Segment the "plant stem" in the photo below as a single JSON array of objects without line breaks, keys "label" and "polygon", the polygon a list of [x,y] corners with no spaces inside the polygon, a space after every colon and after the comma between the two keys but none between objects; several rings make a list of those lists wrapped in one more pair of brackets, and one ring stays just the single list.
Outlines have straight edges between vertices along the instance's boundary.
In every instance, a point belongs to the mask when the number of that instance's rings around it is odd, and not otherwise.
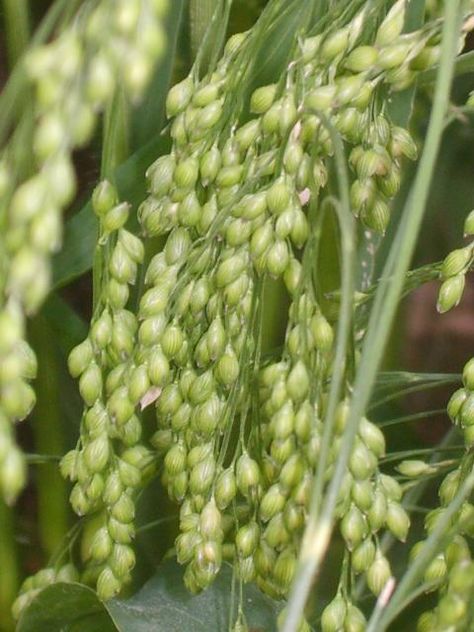
[{"label": "plant stem", "polygon": [[[324,478],[331,448],[331,442],[334,432],[336,407],[339,401],[346,363],[347,349],[351,327],[353,308],[355,257],[355,232],[354,221],[350,210],[348,174],[341,139],[326,119],[323,119],[330,132],[335,149],[336,165],[341,203],[336,203],[335,208],[340,223],[342,252],[342,296],[332,376],[320,453],[311,496],[308,522],[303,537],[296,575],[290,594],[287,613],[282,632],[291,632],[297,629],[308,595],[314,574],[314,561],[323,556],[329,542],[330,530],[325,531],[319,525],[320,506],[322,501]],[[339,489],[344,474],[343,470],[335,475],[339,477],[337,484]],[[313,546],[317,542],[316,533],[321,533],[320,548]],[[331,508],[331,516],[335,509]]]},{"label": "plant stem", "polygon": [[[41,455],[63,455],[65,451],[65,442],[62,411],[60,403],[61,391],[60,377],[61,372],[52,330],[46,317],[40,314],[32,321],[30,331],[32,343],[37,355],[39,368],[36,384],[37,399],[32,427],[34,431],[36,452]],[[36,468],[36,474],[38,501],[38,528],[41,544],[48,557],[52,555],[62,541],[69,525],[69,515],[66,484],[59,472],[57,462],[48,463],[44,462]]]},{"label": "plant stem", "polygon": [[29,18],[29,4],[28,0],[3,0],[4,18],[5,24],[7,52],[10,69],[15,65],[28,45],[30,33]]},{"label": "plant stem", "polygon": [[329,543],[334,523],[334,515],[341,482],[345,473],[360,421],[369,401],[380,363],[402,292],[424,213],[434,168],[440,145],[449,99],[460,18],[460,0],[453,0],[447,4],[442,43],[442,57],[435,91],[433,107],[427,134],[425,147],[412,189],[409,196],[377,290],[354,386],[354,394],[352,398],[350,412],[333,476],[326,495],[324,504],[319,515],[311,515],[304,534],[299,567],[291,592],[283,632],[292,632],[301,617],[313,580],[317,577]]},{"label": "plant stem", "polygon": [[[119,165],[128,157],[129,143],[129,109],[123,91],[119,89],[114,96],[109,105],[104,116],[103,133],[103,143],[101,165],[101,179],[108,179],[113,182],[113,175]],[[93,262],[93,315],[99,305],[102,288],[104,265],[109,253],[109,244],[101,245],[100,241],[101,235],[99,234]]]},{"label": "plant stem", "polygon": [[1,587],[0,594],[0,613],[1,617],[0,624],[5,627],[5,630],[13,629],[13,623],[10,612],[11,606],[17,594],[19,586],[19,571],[15,538],[14,513],[12,509],[6,505],[0,497],[0,583]]}]

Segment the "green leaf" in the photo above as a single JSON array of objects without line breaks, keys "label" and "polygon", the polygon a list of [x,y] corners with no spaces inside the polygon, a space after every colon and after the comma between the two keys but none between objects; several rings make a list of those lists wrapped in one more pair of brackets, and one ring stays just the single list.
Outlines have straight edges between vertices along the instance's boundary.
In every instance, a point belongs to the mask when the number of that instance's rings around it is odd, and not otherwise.
[{"label": "green leaf", "polygon": [[[232,591],[232,567],[226,563],[214,583],[205,591],[198,595],[191,595],[184,586],[183,579],[184,569],[174,560],[168,560],[161,565],[155,575],[141,589],[136,595],[127,600],[116,599],[102,604],[93,590],[79,584],[55,584],[46,588],[37,596],[24,613],[17,628],[17,632],[96,632],[220,632],[228,629],[230,620],[234,621],[237,615],[238,601],[238,585]],[[249,629],[261,632],[277,632],[276,620],[280,605],[261,593],[255,585],[250,584],[243,587],[243,608]]]},{"label": "green leaf", "polygon": [[16,632],[68,632],[116,632],[117,628],[113,623],[104,606],[99,600],[95,592],[83,585],[74,583],[57,583],[43,589],[21,616]]},{"label": "green leaf", "polygon": [[[168,560],[134,597],[126,601],[114,600],[106,605],[119,630],[131,632],[218,632],[228,629],[231,609],[235,620],[238,603],[238,589],[232,602],[232,571],[230,565],[225,565],[216,580],[210,588],[198,595],[191,595],[183,585],[183,568],[173,560]],[[246,585],[244,589],[243,606],[249,628],[265,632],[276,631],[277,604],[262,594],[255,585]]]}]

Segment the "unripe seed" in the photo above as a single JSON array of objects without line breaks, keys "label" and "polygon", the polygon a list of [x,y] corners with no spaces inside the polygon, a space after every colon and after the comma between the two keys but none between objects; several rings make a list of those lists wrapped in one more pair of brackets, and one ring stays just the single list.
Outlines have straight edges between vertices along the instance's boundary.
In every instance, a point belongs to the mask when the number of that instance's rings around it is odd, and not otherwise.
[{"label": "unripe seed", "polygon": [[273,230],[272,223],[269,221],[258,227],[253,234],[250,244],[250,254],[254,260],[260,257],[267,251],[271,244],[273,239]]},{"label": "unripe seed", "polygon": [[259,510],[260,519],[264,522],[268,522],[272,518],[283,510],[286,501],[286,497],[279,484],[273,484],[268,490],[261,500]]},{"label": "unripe seed", "polygon": [[349,35],[350,31],[349,27],[344,27],[332,33],[325,38],[321,46],[320,53],[321,59],[327,62],[331,61],[346,50],[349,40]]},{"label": "unripe seed", "polygon": [[106,479],[104,488],[103,493],[103,499],[106,504],[112,505],[116,503],[119,499],[123,493],[124,489],[120,476],[119,472],[116,470],[112,470],[109,474]]},{"label": "unripe seed", "polygon": [[168,381],[170,377],[170,369],[168,360],[159,347],[154,348],[148,357],[148,374],[151,383],[156,386],[164,386]]},{"label": "unripe seed", "polygon": [[251,522],[239,529],[236,534],[235,539],[238,554],[242,557],[248,557],[254,553],[259,542],[260,536],[260,530],[256,522]]},{"label": "unripe seed", "polygon": [[68,367],[71,375],[76,378],[80,376],[87,368],[93,360],[93,348],[90,341],[87,337],[83,342],[73,348],[68,357]]},{"label": "unripe seed", "polygon": [[246,260],[244,256],[240,254],[236,254],[221,262],[216,272],[215,278],[217,287],[220,288],[230,284],[240,276],[245,269],[246,265]]},{"label": "unripe seed", "polygon": [[126,544],[130,543],[132,540],[134,535],[134,531],[133,524],[129,523],[124,523],[118,520],[113,517],[111,517],[108,522],[108,529],[111,536],[114,541],[119,543]]},{"label": "unripe seed", "polygon": [[474,393],[471,393],[463,403],[459,413],[458,418],[462,426],[465,427],[474,426]]},{"label": "unripe seed", "polygon": [[373,541],[369,537],[360,543],[352,552],[351,561],[351,565],[356,573],[361,573],[366,572],[373,562],[375,558],[376,547]]},{"label": "unripe seed", "polygon": [[472,251],[470,247],[458,249],[451,252],[444,260],[441,271],[441,278],[445,280],[465,271],[469,264],[472,258]]},{"label": "unripe seed", "polygon": [[232,469],[228,468],[221,473],[216,480],[215,491],[215,497],[217,505],[221,510],[225,509],[233,500],[235,498],[237,491],[237,485],[235,475]]},{"label": "unripe seed", "polygon": [[281,240],[277,240],[270,248],[268,252],[266,264],[269,274],[275,278],[277,278],[283,274],[289,262],[289,250],[286,241]]},{"label": "unripe seed", "polygon": [[367,584],[372,593],[377,596],[380,594],[387,582],[391,577],[391,569],[388,560],[378,550],[376,557],[367,572]]},{"label": "unripe seed", "polygon": [[374,67],[377,61],[378,53],[377,49],[372,46],[362,45],[352,50],[346,58],[344,62],[345,67],[356,73],[366,71]]},{"label": "unripe seed", "polygon": [[374,424],[364,417],[360,420],[359,429],[359,434],[366,446],[375,456],[379,458],[385,455],[385,450],[386,446],[385,442],[385,438],[382,431]]},{"label": "unripe seed", "polygon": [[109,567],[105,567],[101,572],[98,578],[97,583],[97,591],[98,595],[101,600],[106,601],[112,598],[119,593],[122,586],[120,580],[116,578],[116,577],[112,571]]},{"label": "unripe seed", "polygon": [[454,392],[449,401],[447,407],[447,411],[449,416],[451,420],[456,424],[458,416],[460,414],[461,408],[468,397],[469,393],[466,389],[461,388]]},{"label": "unripe seed", "polygon": [[101,218],[102,227],[107,234],[121,229],[127,221],[129,215],[130,205],[126,202],[117,205],[105,213]]},{"label": "unripe seed", "polygon": [[272,104],[275,98],[277,87],[276,83],[270,85],[264,86],[256,89],[253,93],[251,97],[250,104],[250,112],[257,114],[262,114],[268,111]]},{"label": "unripe seed", "polygon": [[166,108],[167,116],[170,118],[175,116],[183,111],[189,103],[193,94],[193,83],[191,78],[188,77],[171,88],[167,96],[166,103]]},{"label": "unripe seed", "polygon": [[115,575],[119,578],[125,578],[135,565],[135,554],[132,548],[125,544],[114,544],[111,556],[108,562]]},{"label": "unripe seed", "polygon": [[395,537],[405,543],[410,524],[410,521],[407,513],[399,503],[389,501],[387,509],[386,524],[389,529]]},{"label": "unripe seed", "polygon": [[429,474],[433,472],[433,468],[423,461],[419,460],[404,460],[397,466],[397,470],[404,476],[411,478],[415,478]]},{"label": "unripe seed", "polygon": [[438,582],[442,581],[445,577],[447,572],[447,568],[445,560],[443,554],[440,554],[430,563],[426,570],[424,574],[424,580],[428,582]]},{"label": "unripe seed", "polygon": [[360,216],[364,224],[369,228],[384,235],[390,220],[390,209],[386,202],[379,196],[370,207],[362,209]]},{"label": "unripe seed", "polygon": [[90,474],[102,472],[105,468],[109,459],[110,451],[109,441],[107,435],[102,435],[93,440],[92,442],[86,445],[84,452],[84,462]]},{"label": "unripe seed", "polygon": [[443,282],[439,291],[437,306],[438,313],[444,313],[457,306],[461,300],[465,284],[465,278],[463,274],[459,274],[449,278]]},{"label": "unripe seed", "polygon": [[332,328],[326,319],[322,314],[318,314],[311,319],[310,328],[311,326],[311,332],[313,336],[316,347],[321,353],[328,353],[332,348],[334,340],[334,334]]},{"label": "unripe seed", "polygon": [[373,486],[371,480],[354,480],[352,484],[351,491],[351,495],[354,502],[358,508],[362,511],[367,511],[372,505],[374,494]]},{"label": "unripe seed", "polygon": [[215,373],[217,380],[225,386],[231,386],[237,380],[240,370],[239,361],[231,348],[226,351],[226,352],[218,361]]},{"label": "unripe seed", "polygon": [[121,283],[133,283],[136,276],[137,266],[123,246],[119,243],[117,243],[112,253],[109,263],[109,272],[115,280]]},{"label": "unripe seed", "polygon": [[325,608],[323,611],[321,619],[321,626],[322,632],[338,632],[343,629],[345,619],[347,612],[347,607],[346,602],[342,596],[338,594]]},{"label": "unripe seed", "polygon": [[367,513],[367,518],[372,532],[375,533],[385,524],[387,512],[387,500],[384,493],[379,489],[377,489],[374,495],[374,499],[372,505]]},{"label": "unripe seed", "polygon": [[474,210],[468,214],[468,215],[465,221],[464,226],[464,234],[465,236],[469,236],[474,234]]},{"label": "unripe seed", "polygon": [[118,426],[121,426],[127,422],[134,413],[134,404],[129,400],[128,387],[123,386],[116,389],[111,395],[107,403],[107,409],[110,416]]},{"label": "unripe seed", "polygon": [[201,177],[204,183],[210,183],[214,181],[220,169],[222,160],[221,159],[221,154],[217,146],[213,145],[203,156],[201,160],[200,165]]},{"label": "unripe seed", "polygon": [[106,527],[101,527],[95,534],[91,543],[90,548],[90,554],[93,560],[97,562],[102,562],[106,560],[110,555],[112,551],[113,542],[108,531]]},{"label": "unripe seed", "polygon": [[341,522],[341,533],[350,551],[352,551],[355,547],[359,545],[366,536],[368,531],[367,527],[367,523],[364,516],[358,508],[353,503]]},{"label": "unripe seed", "polygon": [[79,389],[82,397],[88,406],[92,406],[96,400],[100,397],[102,390],[102,374],[98,365],[93,361],[82,374],[79,381]]},{"label": "unripe seed", "polygon": [[321,86],[310,91],[305,98],[305,106],[311,110],[322,111],[329,110],[333,105],[336,95],[337,89],[335,84],[330,84]]},{"label": "unripe seed", "polygon": [[176,444],[169,450],[165,457],[164,462],[165,467],[167,472],[171,475],[176,475],[185,470],[186,464],[186,460],[187,454],[184,445],[180,444]]},{"label": "unripe seed", "polygon": [[222,519],[221,514],[216,505],[214,498],[212,498],[204,507],[200,516],[200,527],[201,535],[206,539],[214,541],[222,541],[223,535],[221,523],[222,523]]},{"label": "unripe seed", "polygon": [[238,459],[236,467],[236,480],[238,488],[244,496],[248,497],[258,485],[260,481],[260,472],[259,467],[256,461],[250,458],[248,454],[244,453]]},{"label": "unripe seed", "polygon": [[190,484],[190,489],[193,494],[205,494],[210,488],[215,478],[216,466],[214,458],[209,456],[194,467],[191,472],[189,486]]},{"label": "unripe seed", "polygon": [[383,47],[391,44],[398,39],[403,29],[405,16],[405,0],[398,0],[390,9],[377,31],[376,40],[376,45],[379,47]]}]

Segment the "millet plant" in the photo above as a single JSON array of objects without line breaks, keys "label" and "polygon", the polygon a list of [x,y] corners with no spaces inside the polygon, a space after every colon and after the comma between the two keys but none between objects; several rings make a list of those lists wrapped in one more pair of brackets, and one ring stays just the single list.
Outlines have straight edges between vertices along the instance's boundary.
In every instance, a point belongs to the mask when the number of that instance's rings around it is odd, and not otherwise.
[{"label": "millet plant", "polygon": [[[450,102],[453,78],[474,71],[468,36],[474,28],[473,0],[272,0],[248,3],[226,0],[55,0],[31,37],[32,4],[25,0],[3,0],[5,38],[11,72],[0,99],[0,577],[5,593],[0,602],[5,630],[64,630],[166,630],[380,632],[388,629],[455,632],[474,629],[474,455],[474,358],[458,376],[383,371],[385,353],[402,298],[428,281],[440,279],[437,309],[441,314],[459,305],[474,256],[474,210],[464,221],[464,238],[443,261],[411,269],[444,132],[457,119],[470,126],[474,100],[467,90],[460,105]],[[446,383],[453,393],[446,406],[454,428],[433,448],[392,450],[383,429],[430,416],[413,414],[383,424],[374,412],[380,402]],[[30,564],[30,573],[19,587],[20,559],[14,526],[37,500],[45,565]],[[71,522],[59,476],[40,477],[52,464],[62,473],[76,519]],[[62,391],[69,407],[68,440],[64,438]],[[28,418],[34,434],[17,433],[18,422]],[[73,387],[55,350],[65,353]],[[83,160],[92,162],[93,184],[84,174]],[[91,304],[74,312],[75,294]],[[235,32],[243,13],[247,31]],[[71,282],[90,271],[82,285]]]}]

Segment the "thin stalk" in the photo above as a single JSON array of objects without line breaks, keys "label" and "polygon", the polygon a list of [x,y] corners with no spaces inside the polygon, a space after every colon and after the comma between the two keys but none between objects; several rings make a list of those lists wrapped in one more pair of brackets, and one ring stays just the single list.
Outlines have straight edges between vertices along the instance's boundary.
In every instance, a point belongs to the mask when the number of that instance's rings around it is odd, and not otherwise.
[{"label": "thin stalk", "polygon": [[[111,101],[105,113],[103,128],[103,141],[100,179],[109,179],[112,183],[118,166],[127,158],[129,150],[129,111],[128,104],[122,91],[118,90]],[[108,242],[102,246],[100,242],[101,235],[99,231],[98,238],[98,244],[95,252],[92,272],[93,276],[93,315],[99,306],[105,263],[108,258],[110,246]]]},{"label": "thin stalk", "polygon": [[1,587],[0,594],[0,611],[1,619],[0,623],[5,626],[5,630],[13,629],[13,621],[10,613],[12,604],[17,594],[19,586],[19,569],[15,538],[15,534],[14,513],[12,508],[8,507],[0,497],[0,583]]},{"label": "thin stalk", "polygon": [[[342,264],[342,298],[337,333],[334,362],[320,454],[313,484],[308,521],[303,538],[295,579],[291,588],[287,611],[282,632],[291,632],[297,628],[308,596],[314,574],[314,561],[323,556],[329,542],[330,530],[326,534],[321,530],[321,538],[317,544],[315,536],[322,499],[325,472],[331,447],[331,440],[334,433],[335,413],[340,396],[346,365],[347,348],[351,331],[353,308],[355,257],[356,257],[354,220],[350,210],[349,191],[349,181],[341,138],[325,118],[323,120],[330,132],[335,150],[336,168],[341,202],[335,206],[341,230]],[[344,472],[339,475],[338,487],[341,484]]]},{"label": "thin stalk", "polygon": [[47,319],[41,313],[31,323],[30,334],[33,346],[37,354],[39,370],[36,385],[37,402],[33,415],[32,427],[34,432],[35,448],[41,460],[29,458],[29,462],[41,463],[35,474],[37,486],[38,520],[38,531],[42,548],[49,558],[62,542],[69,527],[69,512],[67,498],[67,485],[58,470],[57,460],[65,453],[66,443],[64,433],[64,422],[61,407],[61,368],[54,341],[53,332]]},{"label": "thin stalk", "polygon": [[21,55],[28,45],[30,35],[29,14],[29,0],[3,0],[3,5],[6,39],[7,54],[10,69],[14,67]]},{"label": "thin stalk", "polygon": [[358,370],[356,376],[350,412],[333,476],[320,515],[311,514],[304,534],[299,566],[291,592],[283,632],[292,632],[300,619],[313,581],[319,573],[330,539],[334,523],[334,515],[341,482],[345,473],[361,417],[367,407],[402,292],[424,214],[434,169],[441,141],[445,115],[448,108],[459,27],[461,0],[453,0],[447,4],[442,43],[442,57],[435,89],[433,106],[424,150],[412,189],[404,209],[400,225],[390,251],[375,298]]}]

